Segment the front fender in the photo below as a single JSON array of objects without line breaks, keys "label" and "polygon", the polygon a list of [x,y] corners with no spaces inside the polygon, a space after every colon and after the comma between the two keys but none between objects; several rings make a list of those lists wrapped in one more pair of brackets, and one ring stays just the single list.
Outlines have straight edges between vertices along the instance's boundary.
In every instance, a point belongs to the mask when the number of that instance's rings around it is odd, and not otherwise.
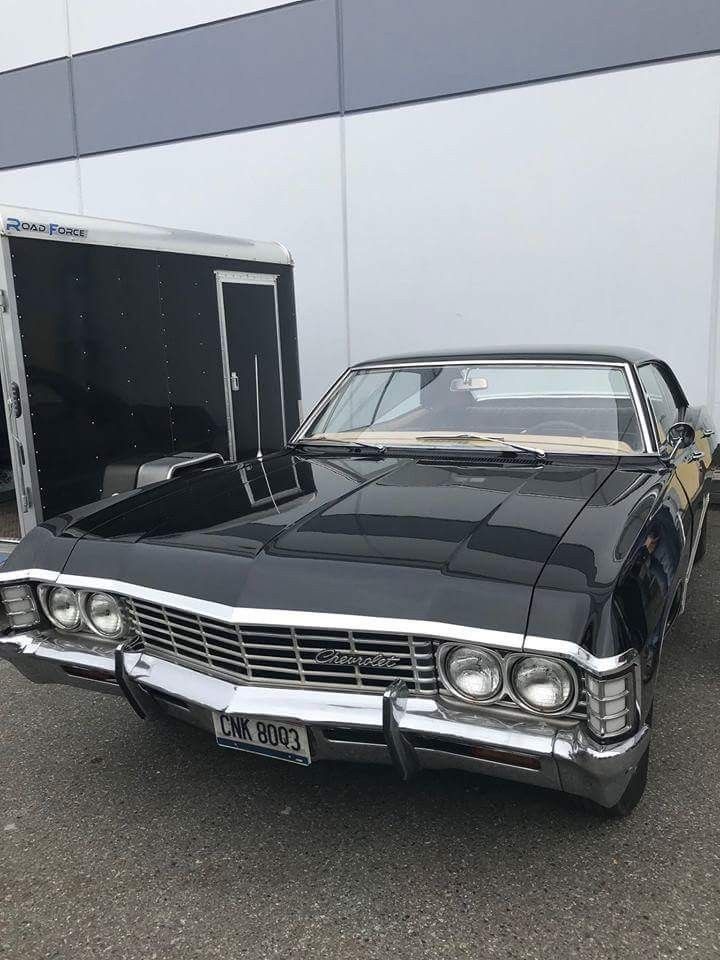
[{"label": "front fender", "polygon": [[[646,469],[620,467],[596,493],[563,536],[538,579],[532,597],[528,623],[528,636],[567,640],[580,644],[597,657],[617,656],[631,649],[639,651],[645,693],[650,693],[659,660],[661,645],[672,603],[682,575],[689,533],[687,497],[669,467],[661,463]],[[644,696],[642,702],[649,703],[652,697]]]}]

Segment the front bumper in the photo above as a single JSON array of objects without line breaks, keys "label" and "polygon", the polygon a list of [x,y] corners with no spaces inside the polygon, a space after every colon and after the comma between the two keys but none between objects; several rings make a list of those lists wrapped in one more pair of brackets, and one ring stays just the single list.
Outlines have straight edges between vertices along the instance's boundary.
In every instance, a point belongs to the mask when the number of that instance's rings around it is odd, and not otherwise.
[{"label": "front bumper", "polygon": [[618,802],[650,743],[647,725],[621,743],[602,746],[591,739],[582,723],[555,724],[499,708],[481,710],[431,697],[410,696],[403,684],[394,684],[383,694],[295,688],[276,688],[232,683],[127,647],[117,650],[109,643],[85,636],[63,637],[48,631],[0,635],[0,658],[7,659],[30,680],[40,683],[62,683],[125,696],[140,716],[170,715],[212,732],[214,712],[268,717],[306,724],[311,734],[313,759],[394,764],[405,779],[419,768],[445,769],[456,768],[553,789],[589,798],[606,807]]}]

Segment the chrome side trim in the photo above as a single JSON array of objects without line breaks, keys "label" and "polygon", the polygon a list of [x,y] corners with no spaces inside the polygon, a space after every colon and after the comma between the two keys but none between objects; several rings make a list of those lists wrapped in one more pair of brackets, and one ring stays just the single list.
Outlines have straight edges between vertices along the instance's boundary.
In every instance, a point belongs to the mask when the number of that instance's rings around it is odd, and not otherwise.
[{"label": "chrome side trim", "polygon": [[527,359],[503,359],[482,357],[470,357],[448,360],[440,358],[434,360],[418,361],[385,361],[377,363],[359,363],[349,368],[350,370],[369,369],[393,369],[399,367],[430,367],[474,364],[483,365],[541,365],[550,364],[554,366],[595,366],[624,368],[629,365],[622,361],[582,360],[575,360],[547,357],[538,354],[537,358]]},{"label": "chrome side trim", "polygon": [[552,654],[572,661],[582,668],[596,674],[608,674],[622,671],[635,664],[638,658],[638,652],[634,649],[630,649],[618,655],[609,657],[598,657],[576,644],[567,641],[531,636],[526,636],[522,650],[524,654]]},{"label": "chrome side trim", "polygon": [[418,636],[434,639],[446,639],[498,647],[511,650],[522,649],[522,634],[451,624],[445,622],[296,610],[237,607],[167,592],[134,584],[99,578],[62,574],[57,577],[58,584],[78,589],[101,590],[169,607],[232,624],[347,630],[355,632],[376,632]]},{"label": "chrome side trim", "polygon": [[60,575],[60,571],[53,571],[40,568],[27,568],[17,570],[0,572],[0,583],[14,582],[26,580],[49,582],[55,582]]},{"label": "chrome side trim", "polygon": [[619,655],[602,658],[569,641],[531,636],[445,622],[296,610],[236,607],[116,580],[67,574],[39,569],[26,569],[0,573],[0,582],[31,581],[55,583],[77,589],[104,591],[163,605],[232,624],[298,627],[398,634],[471,644],[528,654],[547,654],[567,659],[581,668],[600,675],[618,672],[636,664],[638,655],[636,650],[631,649]]}]

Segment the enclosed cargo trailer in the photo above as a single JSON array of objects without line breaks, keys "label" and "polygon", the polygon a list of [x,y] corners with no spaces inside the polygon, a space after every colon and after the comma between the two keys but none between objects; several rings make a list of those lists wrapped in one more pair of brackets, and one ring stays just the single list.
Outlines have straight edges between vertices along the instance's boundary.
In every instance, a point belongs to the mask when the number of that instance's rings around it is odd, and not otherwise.
[{"label": "enclosed cargo trailer", "polygon": [[[0,441],[0,539],[13,541],[44,519],[77,506],[137,486],[141,465],[173,455],[215,453],[230,461],[280,449],[299,422],[300,392],[292,259],[283,245],[5,206],[0,208],[0,367],[8,433]],[[182,456],[167,462],[177,469],[187,462]]]}]

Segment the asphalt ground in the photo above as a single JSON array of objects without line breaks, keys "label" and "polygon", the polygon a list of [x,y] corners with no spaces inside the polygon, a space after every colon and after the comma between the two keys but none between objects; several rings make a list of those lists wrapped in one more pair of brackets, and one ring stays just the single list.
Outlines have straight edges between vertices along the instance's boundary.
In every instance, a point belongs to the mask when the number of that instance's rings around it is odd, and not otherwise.
[{"label": "asphalt ground", "polygon": [[112,958],[356,958],[644,958],[720,956],[720,626],[720,511],[712,512],[710,552],[695,571],[687,611],[666,643],[658,688],[650,781],[643,803],[627,821],[607,822],[593,817],[561,795],[461,773],[425,773],[406,786],[388,768],[317,764],[307,769],[220,749],[207,734],[176,723],[142,724],[122,700],[63,687],[30,685],[6,663],[0,664],[0,958]]}]

